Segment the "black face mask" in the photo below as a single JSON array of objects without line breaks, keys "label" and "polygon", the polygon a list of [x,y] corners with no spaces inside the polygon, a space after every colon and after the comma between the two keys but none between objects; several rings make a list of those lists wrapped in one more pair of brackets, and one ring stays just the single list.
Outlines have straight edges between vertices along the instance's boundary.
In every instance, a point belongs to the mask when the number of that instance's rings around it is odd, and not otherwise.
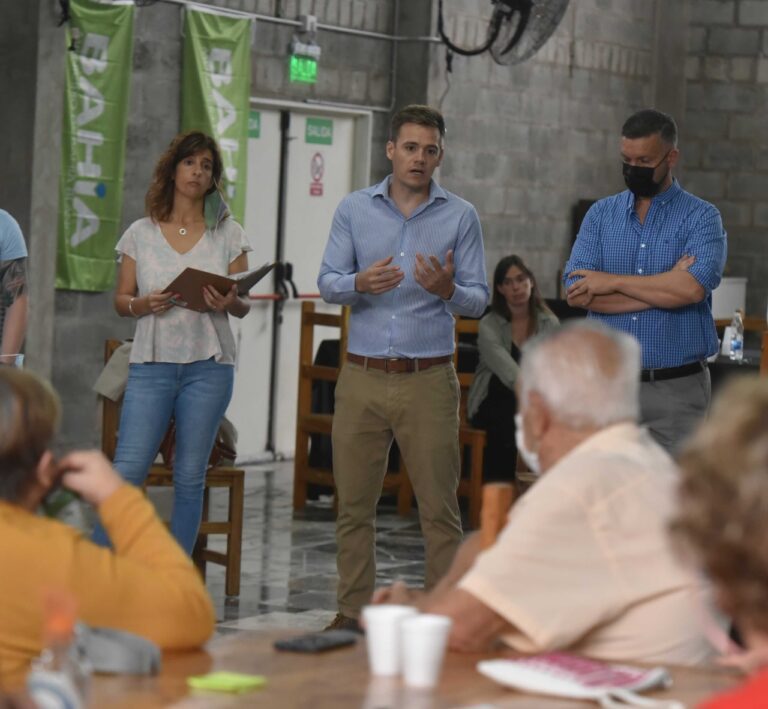
[{"label": "black face mask", "polygon": [[666,159],[672,150],[669,150],[657,165],[650,167],[635,166],[624,162],[622,169],[624,180],[627,187],[636,197],[653,197],[658,193],[662,183],[666,180],[669,170],[659,182],[655,182],[653,178],[655,169],[659,167]]}]

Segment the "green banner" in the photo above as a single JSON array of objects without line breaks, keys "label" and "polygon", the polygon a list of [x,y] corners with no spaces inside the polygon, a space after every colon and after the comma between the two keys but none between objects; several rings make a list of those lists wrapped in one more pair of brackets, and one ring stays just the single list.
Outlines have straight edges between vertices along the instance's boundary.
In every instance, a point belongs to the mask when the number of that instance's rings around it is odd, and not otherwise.
[{"label": "green banner", "polygon": [[122,206],[125,142],[133,41],[134,3],[104,4],[90,0],[69,0],[70,21],[66,34],[67,47],[62,146],[60,182],[56,287],[62,289],[96,291],[109,290],[114,284],[115,264],[114,248],[118,236]]},{"label": "green banner", "polygon": [[247,165],[247,148],[251,67],[251,55],[250,46],[252,21],[247,18],[232,17],[212,12],[187,9],[185,13],[182,94],[182,130],[201,130],[213,136],[219,145],[224,165],[224,178],[221,186],[234,217],[242,223],[244,215]]}]

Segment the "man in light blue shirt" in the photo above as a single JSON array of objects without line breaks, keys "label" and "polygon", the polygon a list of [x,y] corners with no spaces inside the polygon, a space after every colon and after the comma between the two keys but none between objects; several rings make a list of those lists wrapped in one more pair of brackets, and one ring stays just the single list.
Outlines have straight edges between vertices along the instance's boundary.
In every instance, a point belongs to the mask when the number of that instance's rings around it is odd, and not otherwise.
[{"label": "man in light blue shirt", "polygon": [[726,258],[726,236],[718,209],[682,189],[671,173],[678,161],[677,128],[671,116],[649,108],[629,117],[622,128],[621,155],[627,190],[594,203],[586,215],[565,270],[569,304],[589,309],[589,315],[633,336],[641,343],[643,362],[641,377],[641,418],[658,442],[672,453],[703,417],[710,401],[710,380],[705,358],[718,352],[718,341],[711,309],[711,292],[719,284]]},{"label": "man in light blue shirt", "polygon": [[336,210],[318,279],[319,290],[326,302],[351,305],[347,358],[336,387],[332,440],[334,475],[338,499],[337,535],[338,597],[339,614],[329,628],[356,628],[361,607],[369,601],[375,585],[374,520],[391,445],[396,439],[418,502],[426,554],[425,586],[431,587],[446,573],[462,535],[456,492],[459,476],[458,414],[459,388],[452,362],[455,315],[480,317],[486,307],[488,296],[481,228],[475,207],[440,187],[431,177],[443,158],[444,121],[442,115],[430,107],[413,105],[394,115],[386,148],[393,172],[381,184],[347,195]]},{"label": "man in light blue shirt", "polygon": [[[20,227],[16,221],[7,211],[0,209],[0,332],[2,336],[0,352],[4,355],[19,354],[26,334],[28,301],[27,300],[26,269],[27,251]],[[0,359],[0,364],[8,363],[4,357]]]}]

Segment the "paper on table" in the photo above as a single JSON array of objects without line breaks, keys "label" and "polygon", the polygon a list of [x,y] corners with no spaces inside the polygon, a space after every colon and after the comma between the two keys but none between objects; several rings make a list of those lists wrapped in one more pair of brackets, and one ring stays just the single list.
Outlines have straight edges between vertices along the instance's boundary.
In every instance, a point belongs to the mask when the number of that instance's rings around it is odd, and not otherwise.
[{"label": "paper on table", "polygon": [[674,701],[654,700],[638,697],[635,692],[658,688],[665,688],[671,685],[670,674],[663,668],[642,669],[616,664],[610,664],[565,653],[554,652],[514,659],[481,661],[476,667],[480,673],[503,685],[528,692],[578,699],[594,699],[599,701],[617,699],[625,703],[620,706],[643,706],[673,709],[683,709],[682,705]]},{"label": "paper on table", "polygon": [[192,676],[187,678],[187,684],[194,689],[198,689],[212,691],[236,693],[243,693],[263,686],[266,682],[266,678],[262,676],[223,671],[219,671],[200,676]]},{"label": "paper on table", "polygon": [[261,280],[275,267],[275,263],[268,263],[255,270],[229,276],[225,276],[187,267],[162,292],[179,294],[171,300],[175,305],[200,312],[206,312],[210,310],[204,300],[202,291],[205,286],[212,286],[223,295],[229,292],[233,285],[237,285],[238,295],[246,295],[253,286]]}]

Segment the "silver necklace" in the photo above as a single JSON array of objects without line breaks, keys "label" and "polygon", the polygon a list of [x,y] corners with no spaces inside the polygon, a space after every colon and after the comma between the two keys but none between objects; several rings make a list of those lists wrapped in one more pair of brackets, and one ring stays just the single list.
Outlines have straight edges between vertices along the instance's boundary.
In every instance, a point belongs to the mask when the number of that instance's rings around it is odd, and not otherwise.
[{"label": "silver necklace", "polygon": [[179,235],[184,236],[187,234],[187,229],[184,227],[180,227],[178,231]]}]

